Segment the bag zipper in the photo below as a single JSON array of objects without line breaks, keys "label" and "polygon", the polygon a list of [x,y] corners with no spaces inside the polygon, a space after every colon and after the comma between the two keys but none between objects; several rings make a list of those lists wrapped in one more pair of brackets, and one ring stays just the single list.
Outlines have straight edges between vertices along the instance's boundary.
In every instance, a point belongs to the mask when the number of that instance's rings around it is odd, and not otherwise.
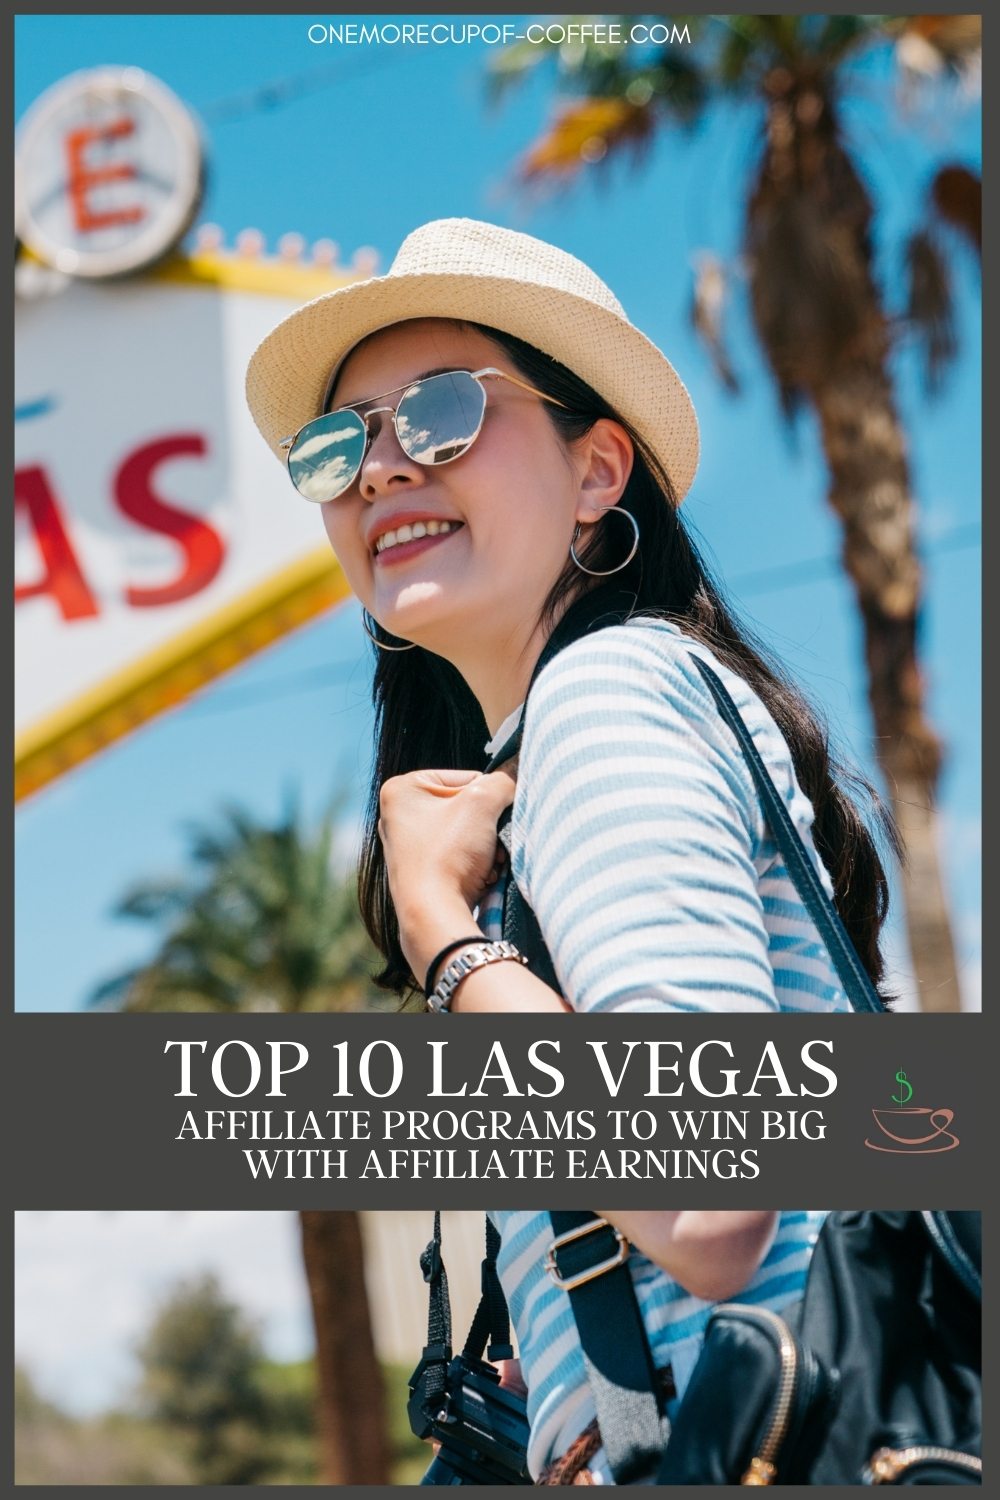
[{"label": "bag zipper", "polygon": [[863,1473],[863,1482],[870,1485],[883,1484],[895,1484],[901,1475],[911,1468],[920,1464],[938,1462],[954,1466],[982,1476],[982,1459],[957,1450],[930,1444],[915,1444],[904,1448],[882,1447],[873,1454]]},{"label": "bag zipper", "polygon": [[777,1477],[776,1459],[788,1427],[799,1368],[798,1350],[790,1329],[783,1319],[768,1309],[747,1307],[741,1304],[722,1304],[715,1311],[721,1314],[729,1313],[762,1321],[777,1335],[780,1366],[777,1393],[769,1424],[759,1448],[740,1480],[741,1485],[772,1485]]}]

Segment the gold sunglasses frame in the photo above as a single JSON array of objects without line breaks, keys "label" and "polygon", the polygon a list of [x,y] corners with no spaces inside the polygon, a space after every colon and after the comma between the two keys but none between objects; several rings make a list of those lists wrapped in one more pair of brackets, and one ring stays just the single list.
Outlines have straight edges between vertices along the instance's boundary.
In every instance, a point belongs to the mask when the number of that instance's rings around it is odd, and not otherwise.
[{"label": "gold sunglasses frame", "polygon": [[[417,386],[454,374],[466,374],[479,383],[488,378],[505,380],[544,401],[566,410],[565,404],[516,377],[494,367],[486,367],[477,371],[455,369],[435,373],[361,401],[335,408],[309,420],[291,436],[280,440],[278,446],[284,453],[287,471],[296,493],[306,500],[312,498],[302,494],[291,477],[289,460],[293,448],[309,427],[327,417],[349,412],[358,417],[365,428],[365,445],[357,467],[347,484],[336,495],[311,503],[326,504],[341,497],[357,479],[371,446],[373,437],[367,421],[373,415],[391,412],[396,439],[406,457],[427,467],[441,467],[465,456],[481,434],[488,402],[486,390],[483,386],[483,408],[475,431],[462,451],[450,458],[426,462],[409,454],[401,439],[397,423],[397,414],[408,393]],[[355,410],[369,401],[379,401],[398,392],[402,393],[396,406],[373,406],[363,413]]]}]

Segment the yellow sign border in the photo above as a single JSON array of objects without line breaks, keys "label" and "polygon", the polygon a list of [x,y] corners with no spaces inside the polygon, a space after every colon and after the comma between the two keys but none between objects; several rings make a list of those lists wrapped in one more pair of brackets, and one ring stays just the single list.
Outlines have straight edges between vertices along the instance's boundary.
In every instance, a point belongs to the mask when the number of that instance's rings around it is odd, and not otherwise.
[{"label": "yellow sign border", "polygon": [[[326,545],[318,547],[91,689],[31,725],[15,741],[15,801],[27,797],[158,714],[184,701],[196,690],[266,646],[346,598],[350,590],[339,564]],[[355,281],[358,276],[321,268],[254,260],[234,255],[200,252],[172,256],[146,272],[151,278],[185,284],[209,284],[254,294],[306,300]]]},{"label": "yellow sign border", "polygon": [[328,546],[315,550],[66,705],[34,724],[15,741],[15,800],[21,800],[166,709],[178,705],[199,688],[295,628],[348,597],[351,590]]},{"label": "yellow sign border", "polygon": [[153,279],[185,284],[208,284],[246,293],[307,301],[360,280],[359,274],[343,268],[329,267],[244,256],[237,252],[195,251],[185,255],[173,255],[150,268],[146,274]]}]

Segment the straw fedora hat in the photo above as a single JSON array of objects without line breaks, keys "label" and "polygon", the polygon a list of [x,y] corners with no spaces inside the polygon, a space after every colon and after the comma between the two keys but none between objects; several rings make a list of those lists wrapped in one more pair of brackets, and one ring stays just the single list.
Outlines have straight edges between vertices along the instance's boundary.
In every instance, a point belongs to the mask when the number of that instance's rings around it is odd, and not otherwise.
[{"label": "straw fedora hat", "polygon": [[596,390],[633,428],[667,470],[679,500],[687,493],[697,468],[699,445],[697,420],[689,394],[669,361],[630,321],[609,288],[584,263],[556,247],[525,234],[479,221],[454,218],[434,221],[417,228],[404,241],[386,275],[354,283],[313,300],[284,319],[258,346],[248,366],[246,389],[251,414],[269,446],[282,458],[279,443],[321,412],[332,375],[351,350],[370,333],[404,320],[420,318],[458,319],[488,325],[521,338],[562,363]]}]

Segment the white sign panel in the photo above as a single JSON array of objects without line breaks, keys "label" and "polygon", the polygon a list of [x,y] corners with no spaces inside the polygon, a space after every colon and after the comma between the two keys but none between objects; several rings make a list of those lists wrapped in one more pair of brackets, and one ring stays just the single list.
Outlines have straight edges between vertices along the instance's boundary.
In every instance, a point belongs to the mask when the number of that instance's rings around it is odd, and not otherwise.
[{"label": "white sign panel", "polygon": [[199,622],[222,619],[248,599],[265,607],[269,583],[300,566],[334,570],[317,509],[302,503],[253,426],[243,398],[244,369],[258,340],[298,301],[163,277],[113,284],[76,281],[57,294],[19,304],[16,312],[16,729],[32,743],[46,740],[45,724],[61,730],[105,702],[123,703],[113,684],[142,682],[147,661],[151,673],[197,637]]}]

